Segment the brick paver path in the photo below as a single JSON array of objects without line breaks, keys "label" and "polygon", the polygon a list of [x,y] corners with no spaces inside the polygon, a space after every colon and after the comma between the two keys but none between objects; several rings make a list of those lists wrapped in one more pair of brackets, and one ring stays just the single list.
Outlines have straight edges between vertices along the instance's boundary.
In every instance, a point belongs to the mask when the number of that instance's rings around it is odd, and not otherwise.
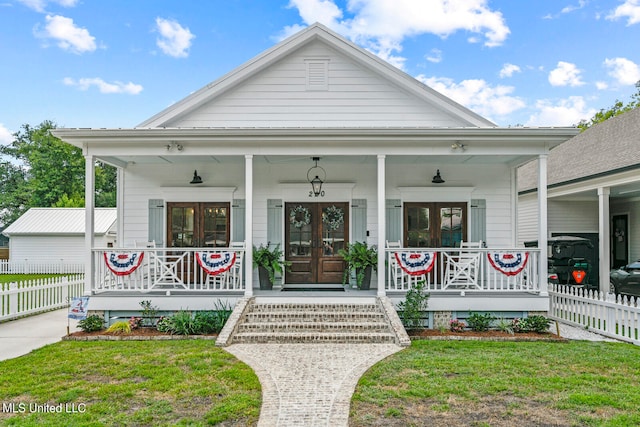
[{"label": "brick paver path", "polygon": [[229,352],[253,368],[261,383],[263,400],[258,427],[318,426],[347,426],[351,398],[358,380],[367,369],[384,358],[403,348],[393,344],[327,344],[235,344],[225,348]]}]

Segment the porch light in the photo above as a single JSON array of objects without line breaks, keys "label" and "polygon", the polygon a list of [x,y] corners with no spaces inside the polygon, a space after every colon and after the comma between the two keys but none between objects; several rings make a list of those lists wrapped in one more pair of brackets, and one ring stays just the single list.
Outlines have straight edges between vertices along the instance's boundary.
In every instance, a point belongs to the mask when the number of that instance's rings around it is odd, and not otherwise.
[{"label": "porch light", "polygon": [[433,178],[431,183],[440,184],[445,182],[441,176],[440,173],[439,169],[438,169],[436,174]]},{"label": "porch light", "polygon": [[194,173],[193,178],[190,183],[191,184],[202,184],[203,182],[201,177],[197,174],[197,170],[194,170]]},{"label": "porch light", "polygon": [[[322,187],[323,179],[320,179],[318,173],[322,172],[324,180],[326,180],[326,172],[323,168],[318,166],[319,157],[313,157],[312,159],[316,164],[308,170],[307,175],[307,180],[311,183],[312,187],[312,191],[315,197],[323,195]],[[311,179],[310,176],[312,176],[312,170],[315,174],[315,178]]]}]

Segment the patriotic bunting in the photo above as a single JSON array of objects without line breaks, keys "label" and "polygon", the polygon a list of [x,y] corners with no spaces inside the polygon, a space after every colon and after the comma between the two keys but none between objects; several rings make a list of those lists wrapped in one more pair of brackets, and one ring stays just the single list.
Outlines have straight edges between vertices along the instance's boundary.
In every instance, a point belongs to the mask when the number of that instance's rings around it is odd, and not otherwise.
[{"label": "patriotic bunting", "polygon": [[129,252],[125,253],[121,252],[105,252],[104,257],[107,267],[115,274],[119,276],[129,275],[135,271],[141,264],[144,256],[144,252]]},{"label": "patriotic bunting", "polygon": [[423,275],[430,272],[435,264],[436,252],[395,252],[394,254],[397,262],[403,271],[408,274],[414,276]]},{"label": "patriotic bunting", "polygon": [[195,256],[200,267],[209,275],[217,275],[228,271],[234,264],[236,260],[236,252],[232,251],[219,251],[217,252],[196,252]]},{"label": "patriotic bunting", "polygon": [[529,254],[528,252],[489,252],[487,255],[490,263],[495,269],[508,276],[514,276],[521,272],[525,267],[527,263]]}]

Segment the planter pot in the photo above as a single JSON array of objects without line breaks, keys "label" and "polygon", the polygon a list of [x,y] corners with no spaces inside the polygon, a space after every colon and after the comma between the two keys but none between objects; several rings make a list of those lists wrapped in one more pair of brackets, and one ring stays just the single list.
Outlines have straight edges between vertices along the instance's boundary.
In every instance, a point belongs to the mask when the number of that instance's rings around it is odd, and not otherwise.
[{"label": "planter pot", "polygon": [[[359,287],[359,289],[364,290],[368,290],[370,289],[370,285],[373,267],[370,265],[364,268],[364,277],[362,282]],[[360,270],[356,270],[356,277],[358,277]]]},{"label": "planter pot", "polygon": [[270,279],[268,270],[264,267],[260,266],[258,267],[259,277],[260,290],[272,290],[273,286],[273,282]]}]

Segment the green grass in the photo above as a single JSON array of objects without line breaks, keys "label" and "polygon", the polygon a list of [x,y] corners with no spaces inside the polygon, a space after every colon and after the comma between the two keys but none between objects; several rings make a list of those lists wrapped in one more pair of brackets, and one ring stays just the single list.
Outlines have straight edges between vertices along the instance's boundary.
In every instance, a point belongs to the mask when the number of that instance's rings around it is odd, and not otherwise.
[{"label": "green grass", "polygon": [[142,425],[208,425],[243,426],[257,424],[261,402],[261,388],[257,377],[250,368],[225,351],[215,347],[213,341],[206,340],[182,341],[77,342],[67,341],[44,347],[25,356],[0,362],[0,403],[66,404],[87,407],[84,413],[35,413],[13,414],[0,411],[0,425],[25,426],[58,425],[72,426],[101,425],[137,426]]},{"label": "green grass", "polygon": [[619,426],[640,425],[640,347],[628,344],[585,342],[557,343],[470,342],[442,341],[414,341],[411,346],[372,367],[360,380],[352,401],[350,426],[383,425],[396,426],[426,425],[431,424],[456,426],[479,425],[502,426],[518,425]]},{"label": "green grass", "polygon": [[47,278],[59,277],[64,276],[70,276],[67,274],[0,274],[0,283],[5,283],[26,281]]}]

